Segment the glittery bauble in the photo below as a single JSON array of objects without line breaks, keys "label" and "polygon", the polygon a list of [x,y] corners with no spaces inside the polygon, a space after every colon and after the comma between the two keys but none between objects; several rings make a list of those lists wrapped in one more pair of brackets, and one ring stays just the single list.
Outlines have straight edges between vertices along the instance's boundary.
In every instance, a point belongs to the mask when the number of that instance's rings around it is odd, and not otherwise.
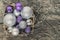
[{"label": "glittery bauble", "polygon": [[21,11],[22,9],[22,7],[16,7],[17,12],[18,11]]},{"label": "glittery bauble", "polygon": [[19,29],[19,25],[15,25],[17,26],[15,27]]},{"label": "glittery bauble", "polygon": [[19,2],[18,2],[14,5],[17,6],[21,6],[23,5]]},{"label": "glittery bauble", "polygon": [[11,6],[7,6],[7,8],[6,8],[8,13],[11,13],[13,10]]},{"label": "glittery bauble", "polygon": [[11,33],[13,28],[12,27],[8,27],[8,32],[10,32]]},{"label": "glittery bauble", "polygon": [[26,27],[25,31],[26,33],[30,33],[31,32],[31,28],[30,27]]},{"label": "glittery bauble", "polygon": [[23,8],[21,3],[19,2],[17,2],[15,6],[16,6],[16,10],[19,11],[23,10],[21,9]]},{"label": "glittery bauble", "polygon": [[27,25],[32,25],[32,20],[31,19],[27,19],[26,23],[27,21]]},{"label": "glittery bauble", "polygon": [[27,25],[25,21],[21,21],[19,24],[20,29],[22,29],[26,28]]},{"label": "glittery bauble", "polygon": [[8,26],[9,28],[9,26],[13,26],[14,25],[16,21],[16,17],[12,14],[9,14],[5,15],[5,16],[3,20],[4,24]]},{"label": "glittery bauble", "polygon": [[19,24],[20,21],[22,21],[22,17],[20,16],[18,16],[16,20]]},{"label": "glittery bauble", "polygon": [[17,28],[13,28],[12,30],[12,34],[13,36],[17,36],[19,34],[19,30]]},{"label": "glittery bauble", "polygon": [[26,6],[25,6],[22,11],[21,14],[22,17],[26,19],[28,19],[33,16],[33,11],[30,7]]},{"label": "glittery bauble", "polygon": [[22,13],[20,12],[15,9],[14,11],[14,15],[17,16],[18,16]]}]

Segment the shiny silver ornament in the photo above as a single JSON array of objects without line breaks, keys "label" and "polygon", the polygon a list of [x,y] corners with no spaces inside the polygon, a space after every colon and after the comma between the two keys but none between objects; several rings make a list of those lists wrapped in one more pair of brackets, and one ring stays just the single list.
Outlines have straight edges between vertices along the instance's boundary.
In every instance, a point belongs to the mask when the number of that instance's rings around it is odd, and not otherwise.
[{"label": "shiny silver ornament", "polygon": [[33,16],[33,11],[30,7],[26,6],[25,6],[22,11],[21,14],[22,17],[26,19],[28,19]]},{"label": "shiny silver ornament", "polygon": [[27,25],[25,21],[21,21],[19,24],[19,28],[22,29],[26,28]]},{"label": "shiny silver ornament", "polygon": [[11,33],[13,28],[14,27],[8,27],[8,32]]},{"label": "shiny silver ornament", "polygon": [[13,26],[14,25],[16,21],[16,17],[12,14],[8,13],[10,14],[6,14],[3,20],[4,24],[8,26]]},{"label": "shiny silver ornament", "polygon": [[26,23],[27,21],[27,25],[32,25],[32,20],[31,19],[27,19]]},{"label": "shiny silver ornament", "polygon": [[14,15],[17,16],[18,16],[22,13],[20,12],[15,9],[14,11]]},{"label": "shiny silver ornament", "polygon": [[13,36],[17,36],[19,33],[19,32],[18,28],[13,28],[12,30],[12,34]]}]

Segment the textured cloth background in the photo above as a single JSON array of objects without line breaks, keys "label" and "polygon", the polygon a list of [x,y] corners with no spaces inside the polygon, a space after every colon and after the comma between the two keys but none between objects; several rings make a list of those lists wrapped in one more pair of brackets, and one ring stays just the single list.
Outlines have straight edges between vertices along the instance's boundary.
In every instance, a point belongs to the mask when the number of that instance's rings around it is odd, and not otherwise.
[{"label": "textured cloth background", "polygon": [[[60,0],[0,0],[0,24],[1,22],[0,27],[0,40],[60,40]],[[24,37],[25,36],[22,37],[18,37],[20,36],[17,37],[12,37],[14,36],[10,37],[5,38],[7,37],[6,36],[4,32],[2,27],[3,25],[2,24],[3,20],[3,16],[6,5],[8,5],[10,3],[15,3],[19,1],[20,2],[25,6],[29,6],[33,8],[35,16],[35,29],[33,30],[35,30],[33,34],[29,34],[31,35]]]}]

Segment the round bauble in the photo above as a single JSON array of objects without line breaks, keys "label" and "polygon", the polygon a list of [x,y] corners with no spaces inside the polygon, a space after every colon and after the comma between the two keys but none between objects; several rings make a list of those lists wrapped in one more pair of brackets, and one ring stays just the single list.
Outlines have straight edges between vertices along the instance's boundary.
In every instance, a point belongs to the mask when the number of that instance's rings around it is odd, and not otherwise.
[{"label": "round bauble", "polygon": [[32,20],[31,19],[27,19],[26,23],[27,21],[27,25],[32,25]]},{"label": "round bauble", "polygon": [[17,36],[19,33],[19,32],[18,28],[13,28],[12,30],[12,34],[13,36]]},{"label": "round bauble", "polygon": [[19,24],[19,28],[22,29],[26,28],[27,25],[25,21],[21,21]]},{"label": "round bauble", "polygon": [[9,26],[13,26],[14,25],[16,21],[16,17],[12,14],[7,14],[6,16],[5,14],[3,21],[5,25]]},{"label": "round bauble", "polygon": [[21,15],[23,18],[28,19],[32,17],[33,15],[33,11],[30,7],[26,6],[25,6],[22,11],[21,14]]},{"label": "round bauble", "polygon": [[14,15],[17,16],[18,16],[22,13],[20,12],[15,9],[14,11]]}]

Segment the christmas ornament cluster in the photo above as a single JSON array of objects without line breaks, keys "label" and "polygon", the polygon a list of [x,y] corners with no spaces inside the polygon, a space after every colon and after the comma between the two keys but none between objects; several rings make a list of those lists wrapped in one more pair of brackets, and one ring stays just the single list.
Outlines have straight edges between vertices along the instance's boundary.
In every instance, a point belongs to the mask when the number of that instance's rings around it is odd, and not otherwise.
[{"label": "christmas ornament cluster", "polygon": [[12,34],[14,36],[16,36],[22,32],[22,31],[27,34],[31,33],[32,27],[31,27],[33,23],[32,19],[33,15],[33,9],[32,11],[31,7],[27,6],[22,7],[24,6],[19,2],[17,2],[16,4],[15,2],[15,7],[14,7],[10,5],[9,4],[6,8],[4,19],[3,21],[4,23],[7,27],[8,32]]}]

